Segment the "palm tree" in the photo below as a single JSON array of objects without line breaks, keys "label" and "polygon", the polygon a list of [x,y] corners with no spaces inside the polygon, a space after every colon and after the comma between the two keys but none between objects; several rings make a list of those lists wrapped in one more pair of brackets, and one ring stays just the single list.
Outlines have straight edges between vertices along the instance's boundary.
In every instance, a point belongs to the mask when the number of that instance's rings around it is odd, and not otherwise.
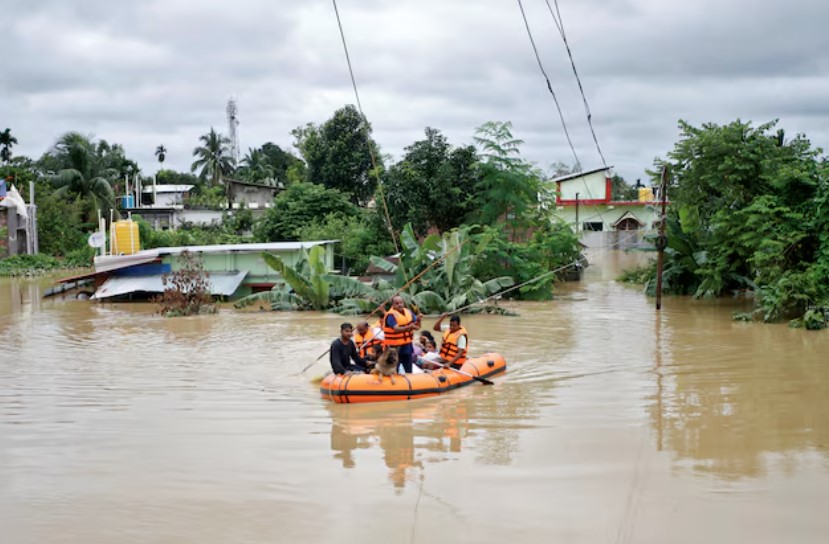
[{"label": "palm tree", "polygon": [[[72,141],[67,145],[63,145],[66,154],[61,158],[66,167],[55,174],[48,177],[56,189],[54,196],[89,201],[94,208],[104,211],[115,207],[115,196],[110,182],[118,177],[117,169],[107,167],[105,161],[95,153],[90,146],[81,141]],[[87,214],[88,218],[94,217],[90,209]],[[66,139],[62,138],[60,143],[66,144]]]},{"label": "palm tree", "polygon": [[247,155],[241,161],[244,171],[241,175],[249,181],[255,182],[262,180],[271,179],[275,177],[274,169],[268,160],[268,158],[261,148],[249,148]]},{"label": "palm tree", "polygon": [[161,165],[162,165],[166,158],[167,150],[166,148],[163,144],[156,147],[155,154],[157,157],[160,164]]},{"label": "palm tree", "polygon": [[194,148],[193,155],[196,159],[191,166],[191,173],[200,170],[199,177],[203,179],[211,178],[211,185],[220,185],[223,176],[233,171],[233,160],[230,153],[230,139],[220,133],[218,133],[211,127],[210,132],[199,137],[203,145]]},{"label": "palm tree", "polygon": [[15,137],[11,135],[9,127],[4,130],[5,131],[0,132],[0,149],[0,160],[7,164],[11,161],[12,154],[10,149],[19,142]]}]

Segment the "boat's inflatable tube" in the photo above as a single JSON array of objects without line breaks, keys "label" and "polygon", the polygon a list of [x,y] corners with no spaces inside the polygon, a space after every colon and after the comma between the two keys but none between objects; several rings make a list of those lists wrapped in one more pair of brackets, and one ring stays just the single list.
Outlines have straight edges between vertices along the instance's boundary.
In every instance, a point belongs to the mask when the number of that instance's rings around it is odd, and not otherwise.
[{"label": "boat's inflatable tube", "polygon": [[329,375],[321,383],[320,391],[322,398],[338,403],[357,403],[407,400],[434,397],[457,388],[476,383],[478,381],[460,372],[485,379],[506,371],[506,362],[499,353],[486,353],[479,357],[467,360],[459,371],[443,369],[421,374],[403,374],[395,375],[393,385],[390,377],[381,377],[369,374]]}]

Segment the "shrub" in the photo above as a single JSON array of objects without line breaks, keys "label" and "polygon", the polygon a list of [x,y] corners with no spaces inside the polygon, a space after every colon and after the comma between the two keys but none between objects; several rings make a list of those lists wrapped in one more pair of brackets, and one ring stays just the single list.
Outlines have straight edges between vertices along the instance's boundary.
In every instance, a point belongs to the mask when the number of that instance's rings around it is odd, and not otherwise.
[{"label": "shrub", "polygon": [[168,317],[193,315],[217,312],[217,308],[210,293],[209,275],[204,270],[202,261],[186,250],[179,257],[180,269],[163,276],[162,280],[165,287],[163,294],[157,300],[161,306],[158,312]]}]

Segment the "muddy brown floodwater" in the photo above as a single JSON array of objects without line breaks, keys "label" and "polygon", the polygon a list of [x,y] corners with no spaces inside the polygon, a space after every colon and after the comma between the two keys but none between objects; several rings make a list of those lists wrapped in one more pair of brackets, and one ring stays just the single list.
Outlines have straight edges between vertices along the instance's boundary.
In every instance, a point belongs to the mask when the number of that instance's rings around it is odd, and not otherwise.
[{"label": "muddy brown floodwater", "polygon": [[472,337],[473,352],[500,351],[510,366],[494,387],[472,386],[436,399],[367,406],[333,405],[322,401],[310,379],[326,370],[323,363],[298,376],[298,372],[326,349],[342,317],[317,313],[238,313],[228,308],[213,316],[167,319],[155,316],[150,305],[40,299],[46,281],[0,280],[0,529],[2,543],[268,543],[281,542],[440,543],[444,542],[577,543],[825,543],[829,530],[829,333],[731,321],[737,302],[666,298],[661,316],[638,290],[615,283],[614,276],[635,256],[611,253],[593,256],[584,281],[560,287],[555,302],[512,304],[522,317],[475,316],[464,319]]}]

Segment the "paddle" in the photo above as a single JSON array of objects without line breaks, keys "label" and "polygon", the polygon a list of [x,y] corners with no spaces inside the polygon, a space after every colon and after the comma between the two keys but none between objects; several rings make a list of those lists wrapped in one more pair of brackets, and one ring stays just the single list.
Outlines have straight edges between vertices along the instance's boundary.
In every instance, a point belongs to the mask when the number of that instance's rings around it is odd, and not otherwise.
[{"label": "paddle", "polygon": [[428,361],[442,367],[446,369],[452,370],[462,375],[466,376],[482,383],[486,385],[494,385],[494,382],[487,379],[481,377],[475,376],[466,372],[454,368],[447,364],[443,364],[436,361]]}]

